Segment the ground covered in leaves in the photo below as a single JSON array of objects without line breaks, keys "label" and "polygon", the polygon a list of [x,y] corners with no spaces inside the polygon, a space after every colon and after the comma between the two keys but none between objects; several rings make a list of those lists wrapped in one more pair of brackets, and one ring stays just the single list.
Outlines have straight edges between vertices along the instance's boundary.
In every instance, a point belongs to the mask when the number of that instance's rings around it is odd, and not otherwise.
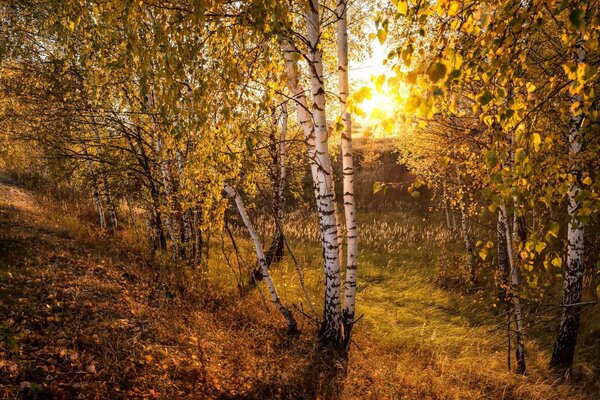
[{"label": "ground covered in leaves", "polygon": [[358,332],[348,365],[324,363],[326,357],[314,346],[315,325],[307,319],[301,320],[302,335],[298,338],[287,337],[279,314],[255,293],[243,295],[208,286],[192,270],[184,273],[165,262],[159,262],[115,239],[108,239],[86,223],[69,216],[77,211],[32,194],[5,179],[0,184],[0,399],[192,399],[211,398],[222,399],[401,398],[405,399],[522,398],[591,398],[587,391],[545,381],[526,381],[507,372],[486,376],[476,372],[484,360],[475,360],[470,367],[453,365],[452,361],[417,347],[390,350],[370,339],[368,332]]}]

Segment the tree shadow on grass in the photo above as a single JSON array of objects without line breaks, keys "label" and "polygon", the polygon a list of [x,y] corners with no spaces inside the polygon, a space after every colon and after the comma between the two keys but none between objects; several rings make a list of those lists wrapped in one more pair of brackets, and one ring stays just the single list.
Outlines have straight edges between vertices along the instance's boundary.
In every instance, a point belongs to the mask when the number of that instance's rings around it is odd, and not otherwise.
[{"label": "tree shadow on grass", "polygon": [[[220,400],[239,399],[245,400],[260,399],[313,399],[334,400],[341,399],[346,372],[347,362],[334,351],[315,345],[306,357],[307,363],[299,366],[296,371],[289,371],[283,375],[290,378],[283,380],[262,380],[258,382],[247,391],[233,395],[224,393],[215,397]],[[282,368],[287,367],[282,364]]]}]

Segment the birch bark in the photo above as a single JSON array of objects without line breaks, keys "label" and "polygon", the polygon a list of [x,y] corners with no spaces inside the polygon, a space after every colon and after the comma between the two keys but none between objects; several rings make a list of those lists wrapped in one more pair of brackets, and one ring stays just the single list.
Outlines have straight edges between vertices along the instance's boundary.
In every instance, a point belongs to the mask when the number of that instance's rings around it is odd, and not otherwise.
[{"label": "birch bark", "polygon": [[298,329],[297,324],[293,315],[289,309],[281,302],[275,286],[269,273],[260,239],[249,217],[245,207],[243,201],[238,192],[228,185],[226,184],[223,189],[227,195],[234,200],[240,215],[252,240],[258,260],[263,276],[263,280],[267,286],[273,303],[286,320],[288,324],[288,332],[291,334],[298,334]]},{"label": "birch bark", "polygon": [[[553,350],[550,367],[557,370],[569,370],[572,366],[578,333],[580,309],[573,305],[581,302],[583,289],[584,263],[584,224],[576,219],[580,205],[578,198],[581,188],[580,184],[582,168],[576,161],[583,148],[582,127],[585,115],[581,113],[572,114],[569,136],[570,152],[570,159],[575,162],[571,168],[568,196],[568,205],[567,209],[569,217],[567,232],[567,239],[568,243],[565,275],[563,287],[563,302],[562,313],[557,335]],[[581,37],[574,49],[574,57],[578,66],[586,62],[586,52],[583,47],[584,41]],[[579,95],[572,95],[571,103],[579,102],[581,105],[583,98]]]},{"label": "birch bark", "polygon": [[356,219],[356,211],[354,193],[354,177],[351,116],[347,109],[347,98],[349,94],[348,59],[347,4],[347,0],[339,0],[336,10],[338,20],[337,29],[337,45],[338,67],[339,93],[342,121],[344,125],[341,141],[343,180],[343,189],[344,211],[346,227],[346,244],[347,248],[344,293],[344,301],[342,314],[344,329],[344,341],[347,350],[350,344],[352,327],[354,322],[356,293],[356,278],[358,262],[358,229]]},{"label": "birch bark", "polygon": [[518,265],[514,257],[514,251],[512,237],[509,227],[508,216],[506,206],[504,205],[500,208],[501,214],[501,222],[504,227],[508,260],[510,268],[510,279],[511,285],[509,294],[509,298],[512,305],[515,324],[516,351],[517,367],[516,373],[520,374],[524,374],[526,369],[524,345],[524,323],[522,313],[522,307],[519,296],[519,280]]},{"label": "birch bark", "polygon": [[308,33],[307,38],[308,57],[312,99],[312,111],[314,124],[316,167],[317,165],[316,185],[318,190],[317,201],[317,208],[320,218],[320,224],[323,242],[325,293],[324,310],[324,317],[320,332],[320,337],[323,343],[336,347],[341,344],[342,334],[342,325],[340,295],[341,278],[339,254],[338,231],[334,197],[332,171],[328,146],[328,134],[326,112],[326,105],[321,44],[320,40],[321,36],[318,0],[310,0],[305,12]]}]

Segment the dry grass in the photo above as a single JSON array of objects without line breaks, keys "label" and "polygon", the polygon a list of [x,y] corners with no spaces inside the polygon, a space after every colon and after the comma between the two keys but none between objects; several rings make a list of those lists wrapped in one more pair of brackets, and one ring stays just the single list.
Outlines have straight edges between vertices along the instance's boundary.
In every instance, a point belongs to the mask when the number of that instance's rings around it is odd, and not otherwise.
[{"label": "dry grass", "polygon": [[[438,289],[434,273],[424,273],[423,265],[435,262],[436,253],[418,247],[438,239],[439,232],[424,238],[422,234],[373,224],[364,240],[376,244],[384,238],[391,243],[382,248],[365,246],[362,254],[358,313],[366,315],[357,326],[355,341],[347,367],[341,363],[328,367],[320,350],[314,344],[315,324],[297,312],[303,335],[296,340],[286,336],[282,319],[256,290],[241,296],[234,285],[241,271],[247,273],[249,265],[238,266],[230,244],[213,240],[209,265],[209,287],[202,285],[200,274],[164,260],[148,259],[135,230],[122,231],[112,240],[50,202],[35,199],[28,192],[4,185],[0,186],[0,398],[56,398],[267,399],[343,398],[348,399],[592,399],[594,378],[581,373],[579,385],[560,384],[544,370],[547,354],[528,342],[530,374],[522,378],[505,370],[505,354],[497,348],[496,340],[487,333],[495,318],[474,297]],[[291,222],[286,226],[291,243],[303,245],[295,251],[314,299],[321,299],[320,255],[314,243],[315,226],[305,220],[302,224]],[[301,298],[294,265],[288,257],[272,270],[285,302],[300,304]],[[240,231],[238,241],[244,261],[252,260],[249,244]]]}]

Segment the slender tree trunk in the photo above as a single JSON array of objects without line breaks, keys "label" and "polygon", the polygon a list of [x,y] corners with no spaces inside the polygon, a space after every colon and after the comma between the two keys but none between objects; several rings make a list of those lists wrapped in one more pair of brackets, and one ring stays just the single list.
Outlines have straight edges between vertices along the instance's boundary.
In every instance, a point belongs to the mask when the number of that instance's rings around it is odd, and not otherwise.
[{"label": "slender tree trunk", "polygon": [[101,228],[106,228],[106,222],[104,210],[102,202],[100,195],[96,173],[94,170],[93,163],[91,159],[87,150],[87,147],[83,141],[82,144],[82,153],[86,159],[86,163],[88,174],[90,177],[92,185],[92,196],[99,215],[99,223]]},{"label": "slender tree trunk", "polygon": [[461,226],[463,238],[464,243],[468,258],[469,278],[469,283],[471,284],[475,283],[476,279],[476,271],[477,255],[476,257],[474,246],[471,229],[466,213],[466,202],[463,200],[461,200],[460,208],[461,216]]},{"label": "slender tree trunk", "polygon": [[144,147],[144,143],[141,138],[141,132],[137,132],[133,137],[127,136],[128,143],[133,154],[135,154],[138,162],[143,172],[140,176],[139,180],[142,185],[147,187],[150,195],[150,200],[147,205],[149,220],[149,234],[151,241],[153,251],[162,250],[166,249],[167,242],[160,208],[160,199],[158,190],[151,166],[151,162]]},{"label": "slender tree trunk", "polygon": [[[160,170],[164,195],[161,204],[163,207],[164,214],[163,222],[166,228],[167,233],[170,240],[171,255],[174,259],[179,256],[179,241],[181,232],[177,223],[176,218],[173,218],[173,183],[170,174],[171,164],[164,153],[164,142],[159,129],[159,123],[157,115],[151,115],[152,124],[151,127],[151,136],[158,166]],[[148,111],[153,110],[155,103],[153,93],[151,92],[146,95],[146,104]]]},{"label": "slender tree trunk", "polygon": [[338,20],[337,32],[338,75],[340,94],[339,92],[342,121],[344,125],[341,144],[342,155],[344,211],[346,227],[346,243],[347,247],[343,310],[342,313],[344,329],[344,340],[346,352],[349,348],[355,313],[356,287],[356,277],[358,262],[358,231],[356,219],[356,211],[354,193],[354,177],[351,116],[347,111],[347,98],[349,94],[348,61],[347,4],[347,0],[339,0],[336,11]]},{"label": "slender tree trunk", "polygon": [[448,203],[445,199],[443,199],[445,216],[446,220],[446,224],[448,232],[452,232],[452,226],[451,221],[449,208]]},{"label": "slender tree trunk", "polygon": [[279,139],[275,138],[278,128],[277,120],[274,109],[272,117],[273,121],[273,129],[270,136],[270,144],[272,155],[271,177],[272,181],[272,207],[277,221],[273,238],[266,257],[268,268],[274,262],[280,261],[284,253],[284,242],[283,233],[280,228],[283,224],[285,200],[285,181],[286,177],[285,158],[285,143],[287,131],[287,103],[282,104],[281,119],[281,125]]},{"label": "slender tree trunk", "polygon": [[451,222],[450,212],[448,203],[447,199],[446,184],[442,184],[442,199],[445,215],[447,227],[448,232],[452,232],[453,228]]},{"label": "slender tree trunk", "polygon": [[508,216],[506,207],[502,205],[501,209],[502,219],[501,223],[504,225],[508,260],[510,268],[510,278],[511,284],[510,297],[515,323],[515,331],[517,368],[516,372],[519,374],[524,374],[526,369],[524,345],[524,323],[522,315],[522,307],[519,296],[520,285],[519,280],[518,265],[514,256],[514,250],[511,233],[509,227]]},{"label": "slender tree trunk", "polygon": [[497,237],[498,267],[497,276],[498,296],[500,304],[506,303],[508,308],[508,293],[510,286],[509,284],[510,268],[508,257],[508,253],[506,237],[506,228],[503,215],[501,211],[498,212],[497,229]]},{"label": "slender tree trunk", "polygon": [[176,203],[176,208],[180,217],[179,225],[180,229],[180,243],[181,241],[180,255],[182,259],[186,259],[190,264],[193,263],[193,252],[190,248],[190,243],[192,235],[192,228],[191,224],[192,220],[190,208],[184,209],[183,193],[181,192],[185,165],[184,155],[181,150],[177,150],[177,188],[176,193],[177,195],[175,199]]},{"label": "slender tree trunk", "polygon": [[[294,46],[290,38],[283,36],[281,42],[286,68],[287,86],[291,93],[290,99],[295,103],[297,117],[303,131],[307,152],[307,157],[311,173],[313,188],[318,208],[319,200],[319,180],[318,176],[319,172],[319,168],[317,162],[315,136],[315,130],[312,113],[310,112],[304,87],[300,82],[298,67],[295,56],[298,52]],[[326,245],[323,236],[323,231],[320,229],[320,236],[323,249]],[[323,225],[320,213],[318,215],[320,228]]]},{"label": "slender tree trunk", "polygon": [[164,205],[166,210],[165,214],[165,223],[170,240],[172,257],[177,257],[179,254],[179,237],[176,220],[173,216],[173,206],[172,202],[173,198],[173,188],[169,172],[170,167],[163,150],[163,142],[157,132],[155,139],[155,148],[161,173],[164,196]]},{"label": "slender tree trunk", "polygon": [[239,193],[228,185],[225,185],[224,190],[228,196],[234,200],[238,209],[238,211],[252,239],[257,257],[262,270],[263,280],[266,284],[270,293],[272,301],[276,307],[286,320],[288,324],[288,332],[292,334],[298,334],[298,329],[297,324],[293,315],[289,309],[283,305],[279,297],[274,284],[270,276],[261,244],[260,239],[248,215],[245,207]]},{"label": "slender tree trunk", "polygon": [[[570,158],[573,162],[570,173],[568,197],[568,210],[569,219],[567,231],[567,238],[568,244],[564,283],[563,288],[563,302],[562,313],[557,335],[553,350],[550,367],[556,370],[569,370],[572,366],[578,333],[580,316],[580,308],[573,305],[581,302],[583,289],[584,265],[584,224],[577,219],[578,211],[581,205],[578,197],[581,190],[580,182],[582,169],[577,160],[583,148],[582,127],[585,115],[581,113],[571,115],[571,125],[569,134]],[[580,65],[586,61],[586,53],[583,47],[584,40],[581,38],[576,44],[574,54],[577,65]],[[583,98],[579,95],[573,95],[571,101],[581,103]]]},{"label": "slender tree trunk", "polygon": [[92,182],[93,186],[92,195],[98,212],[99,218],[99,223],[101,228],[106,228],[106,222],[105,215],[102,202],[100,198],[99,191],[97,184],[97,182],[94,178],[93,184]]},{"label": "slender tree trunk", "polygon": [[331,165],[328,146],[328,131],[326,115],[326,102],[324,82],[321,44],[320,39],[321,35],[318,0],[310,0],[305,12],[308,31],[307,39],[309,70],[311,83],[312,101],[312,108],[315,138],[317,173],[317,186],[318,190],[317,207],[320,217],[323,242],[325,292],[324,311],[324,316],[319,336],[322,342],[333,347],[339,347],[342,343],[342,325],[340,295],[341,278],[339,252],[338,233],[338,224],[334,202],[335,198]]},{"label": "slender tree trunk", "polygon": [[204,267],[203,269],[204,264],[202,259],[203,249],[203,239],[201,227],[202,225],[202,211],[196,207],[193,211],[193,226],[192,230],[194,234],[194,266],[199,266],[202,271],[205,272]]},{"label": "slender tree trunk", "polygon": [[451,213],[452,225],[452,232],[457,232],[457,221],[456,214],[452,209]]},{"label": "slender tree trunk", "polygon": [[[109,223],[107,225],[110,232],[118,228],[118,222],[116,210],[112,197],[112,193],[108,175],[108,172],[105,167],[101,167],[100,171],[100,175],[103,188],[102,193],[107,210]],[[96,143],[98,156],[101,160],[104,155],[104,149],[99,132],[96,126],[92,126]],[[93,122],[95,125],[95,119],[93,116]]]}]

